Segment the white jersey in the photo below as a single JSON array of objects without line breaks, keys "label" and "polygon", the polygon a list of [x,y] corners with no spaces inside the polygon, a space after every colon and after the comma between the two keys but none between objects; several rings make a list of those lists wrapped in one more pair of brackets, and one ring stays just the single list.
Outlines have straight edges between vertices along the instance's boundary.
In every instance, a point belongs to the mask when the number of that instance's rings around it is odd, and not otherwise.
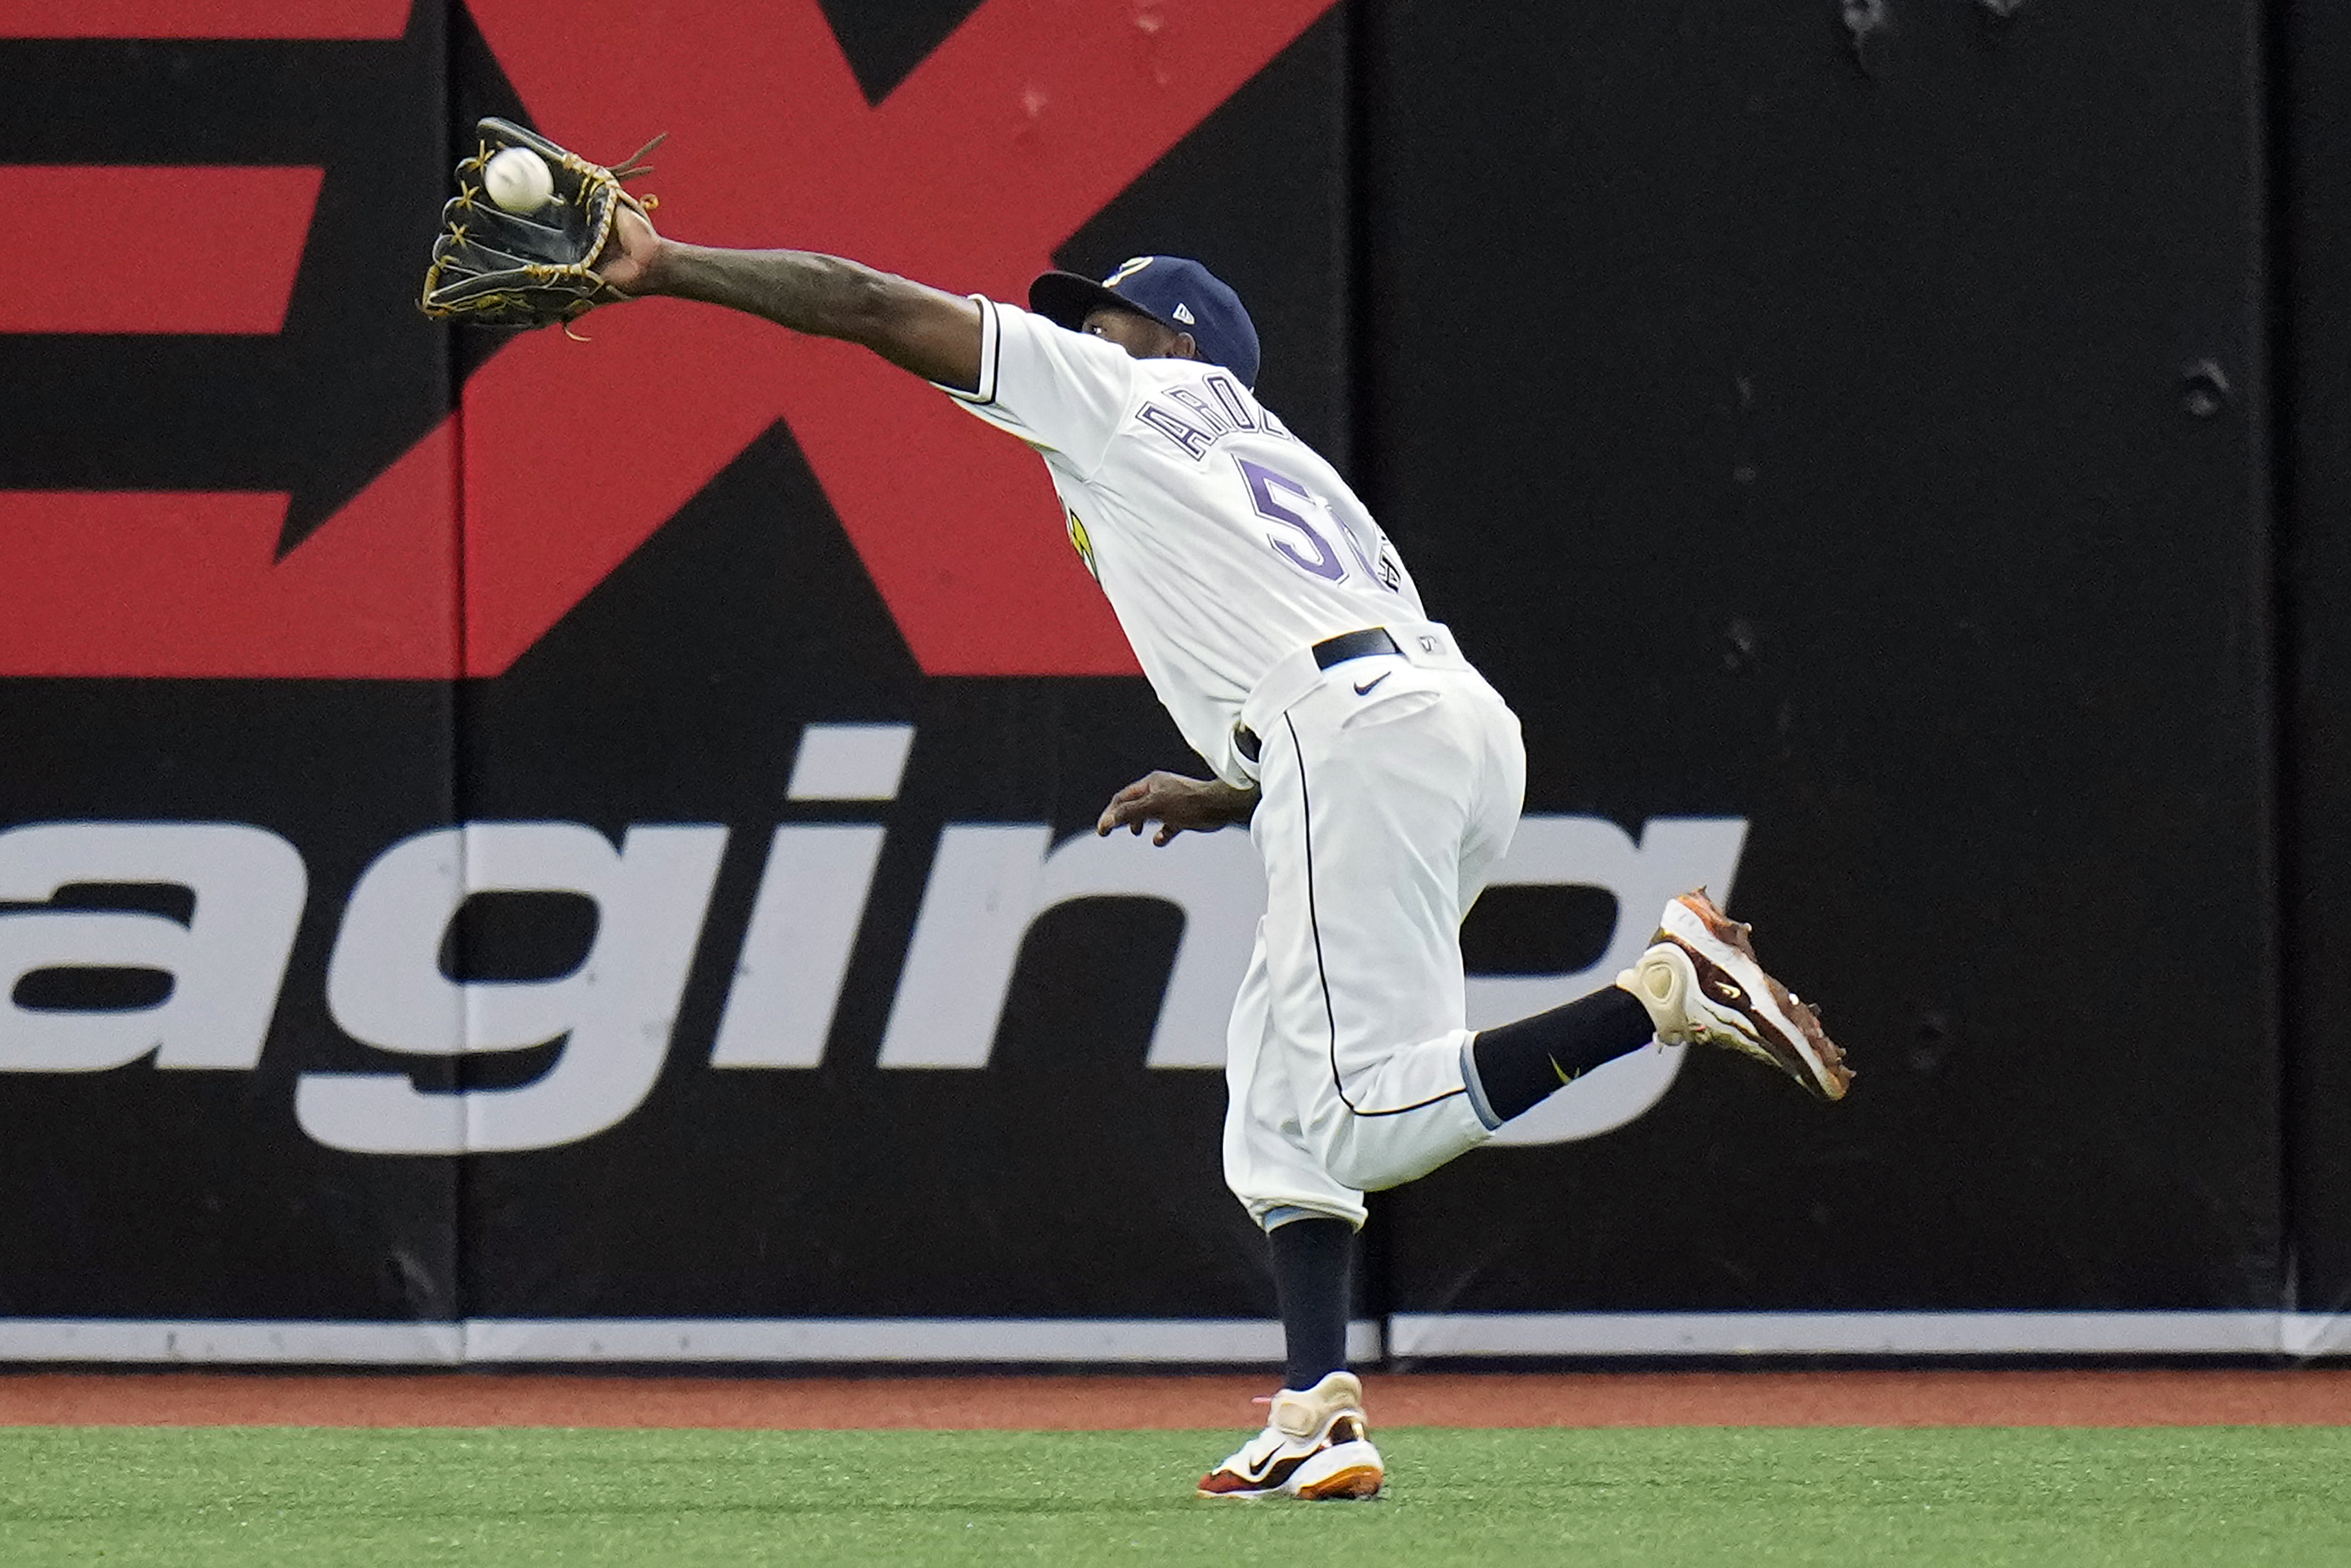
[{"label": "white jersey", "polygon": [[1389,541],[1333,467],[1290,434],[1227,369],[1190,360],[1137,360],[1112,341],[1066,329],[1020,308],[977,297],[984,320],[978,387],[971,393],[943,387],[979,418],[1024,440],[1042,454],[1064,508],[1071,539],[1107,597],[1148,679],[1186,739],[1227,782],[1251,781],[1233,756],[1232,733],[1249,689],[1283,656],[1329,637],[1388,622],[1426,620],[1417,590]]}]

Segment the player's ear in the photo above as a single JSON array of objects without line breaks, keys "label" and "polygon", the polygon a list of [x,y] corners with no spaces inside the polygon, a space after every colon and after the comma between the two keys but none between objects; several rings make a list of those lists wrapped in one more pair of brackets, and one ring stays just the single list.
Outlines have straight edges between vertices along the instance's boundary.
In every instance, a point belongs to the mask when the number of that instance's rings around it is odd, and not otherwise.
[{"label": "player's ear", "polygon": [[1170,346],[1171,357],[1199,361],[1204,360],[1195,338],[1188,332],[1177,331]]}]

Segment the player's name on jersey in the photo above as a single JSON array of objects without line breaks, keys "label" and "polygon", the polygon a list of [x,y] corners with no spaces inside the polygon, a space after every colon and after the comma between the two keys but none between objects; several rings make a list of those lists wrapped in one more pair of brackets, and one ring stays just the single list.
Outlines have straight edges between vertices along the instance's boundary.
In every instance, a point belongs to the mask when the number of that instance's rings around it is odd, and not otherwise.
[{"label": "player's name on jersey", "polygon": [[[305,917],[320,896],[300,848],[267,826],[229,821],[53,821],[0,831],[0,1072],[100,1073],[147,1061],[162,1070],[253,1071],[269,1048],[309,1054],[308,1043],[272,1030],[288,989],[308,987],[339,1031],[382,1058],[371,1071],[302,1071],[296,1079],[297,1120],[309,1137],[334,1148],[385,1155],[550,1148],[597,1135],[636,1113],[674,1051],[705,1051],[713,1071],[805,1070],[852,1051],[893,1071],[985,1070],[1030,928],[1048,911],[1079,899],[1144,899],[1175,905],[1185,921],[1145,1056],[1152,1068],[1221,1067],[1227,1015],[1264,904],[1263,876],[1245,831],[1184,835],[1165,849],[1131,834],[1065,833],[1038,821],[956,821],[896,830],[935,835],[911,929],[882,934],[902,956],[880,1039],[842,1039],[834,1023],[891,829],[841,815],[894,799],[914,732],[904,725],[809,726],[787,797],[822,805],[827,820],[761,824],[639,823],[614,837],[583,823],[558,821],[473,821],[426,828],[382,847],[340,898],[323,973],[289,973]],[[1741,818],[1653,818],[1637,837],[1603,818],[1529,815],[1497,883],[1600,887],[1616,897],[1619,928],[1599,960],[1571,975],[1470,977],[1471,1023],[1497,1021],[1604,982],[1648,933],[1638,914],[1699,883],[1728,892],[1745,841]],[[460,978],[444,967],[451,930],[470,898],[516,893],[571,894],[593,902],[595,932],[576,968],[547,978]],[[558,1045],[553,1065],[520,1086],[450,1092],[418,1088],[407,1069],[417,1061]],[[715,1035],[682,1041],[675,1021],[712,1012],[686,1005],[697,952],[710,926],[744,932],[724,983]],[[729,855],[760,857],[751,904],[712,918],[721,867]],[[169,982],[141,996],[92,991],[89,981],[141,975]],[[107,904],[90,892],[130,887],[167,895]]]},{"label": "player's name on jersey", "polygon": [[1201,377],[1195,385],[1163,388],[1141,404],[1134,417],[1196,461],[1204,457],[1221,438],[1238,433],[1261,433],[1294,442],[1295,438],[1272,413],[1241,393],[1226,373],[1213,372]]}]

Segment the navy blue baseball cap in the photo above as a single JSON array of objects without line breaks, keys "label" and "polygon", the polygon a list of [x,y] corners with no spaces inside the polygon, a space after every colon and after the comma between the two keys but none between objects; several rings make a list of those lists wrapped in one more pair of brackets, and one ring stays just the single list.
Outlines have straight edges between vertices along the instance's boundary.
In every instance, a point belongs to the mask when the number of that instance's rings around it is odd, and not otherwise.
[{"label": "navy blue baseball cap", "polygon": [[1196,260],[1173,256],[1139,256],[1126,261],[1102,281],[1059,270],[1040,276],[1029,287],[1029,308],[1065,328],[1080,330],[1092,311],[1108,306],[1136,311],[1176,331],[1190,332],[1205,359],[1236,372],[1245,387],[1253,389],[1259,367],[1259,344],[1256,329],[1235,292]]}]

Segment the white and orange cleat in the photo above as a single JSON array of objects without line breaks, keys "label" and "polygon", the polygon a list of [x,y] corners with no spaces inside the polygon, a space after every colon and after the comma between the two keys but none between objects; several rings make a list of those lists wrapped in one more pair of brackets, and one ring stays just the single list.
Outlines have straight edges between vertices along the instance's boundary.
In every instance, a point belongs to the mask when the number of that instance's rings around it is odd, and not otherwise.
[{"label": "white and orange cleat", "polygon": [[1285,1495],[1310,1500],[1366,1500],[1377,1495],[1384,1481],[1380,1454],[1368,1438],[1360,1382],[1353,1374],[1333,1371],[1306,1392],[1283,1390],[1270,1399],[1270,1418],[1265,1429],[1202,1479],[1196,1490],[1206,1498],[1251,1498]]},{"label": "white and orange cleat", "polygon": [[1777,1067],[1823,1101],[1844,1098],[1854,1076],[1823,1028],[1818,1009],[1805,1004],[1762,968],[1749,940],[1750,926],[1729,920],[1700,889],[1670,900],[1652,945],[1615,983],[1640,999],[1652,1016],[1659,1041],[1668,1044],[1705,1043],[1741,1052]]}]

